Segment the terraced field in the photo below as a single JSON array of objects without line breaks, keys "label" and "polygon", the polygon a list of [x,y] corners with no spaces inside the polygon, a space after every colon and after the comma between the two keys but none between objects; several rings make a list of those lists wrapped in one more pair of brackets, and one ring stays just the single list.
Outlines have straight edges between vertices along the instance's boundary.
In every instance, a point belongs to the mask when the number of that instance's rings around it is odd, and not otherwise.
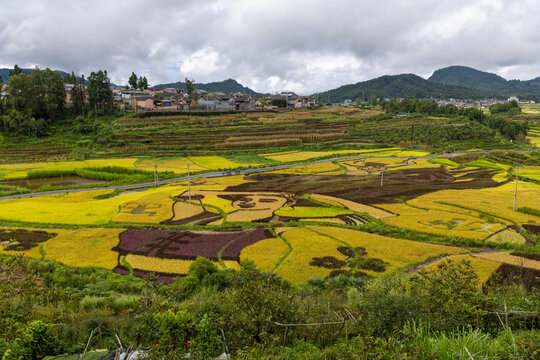
[{"label": "terraced field", "polygon": [[[519,266],[526,272],[530,283],[540,268],[534,254],[540,253],[540,186],[532,180],[539,168],[532,155],[524,154],[532,163],[521,170],[518,185],[517,211],[513,211],[514,175],[502,158],[462,158],[416,159],[424,153],[384,148],[361,152],[369,157],[304,166],[253,174],[194,179],[164,186],[129,191],[99,190],[0,201],[0,252],[53,260],[72,266],[99,266],[121,274],[132,274],[143,277],[155,272],[161,282],[170,282],[176,276],[184,276],[192,261],[199,256],[207,257],[224,268],[237,268],[242,260],[249,259],[264,271],[272,271],[292,283],[301,284],[314,277],[326,278],[341,275],[375,277],[408,270],[434,259],[470,260],[482,283],[493,281],[492,274],[513,274]],[[247,156],[228,159],[216,156],[191,157],[158,159],[159,166],[178,174],[189,164],[193,172],[244,166],[259,159]],[[25,175],[37,169],[69,169],[104,165],[104,161],[89,160],[84,162],[40,163],[4,165],[0,167],[3,175],[11,178]],[[329,152],[289,152],[260,155],[271,162],[318,158],[334,154]],[[127,169],[151,170],[154,159],[124,159],[109,162]],[[489,247],[499,249],[491,254],[484,251]],[[376,157],[386,153],[403,157]],[[425,269],[436,267],[436,262]]]}]

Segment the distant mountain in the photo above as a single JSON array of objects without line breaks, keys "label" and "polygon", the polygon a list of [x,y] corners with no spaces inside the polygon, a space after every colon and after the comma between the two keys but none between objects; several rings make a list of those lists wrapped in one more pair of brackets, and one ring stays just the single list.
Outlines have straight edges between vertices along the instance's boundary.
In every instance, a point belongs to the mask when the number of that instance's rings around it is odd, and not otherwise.
[{"label": "distant mountain", "polygon": [[516,96],[523,98],[540,97],[540,77],[528,81],[514,80],[507,80],[500,76],[495,74],[481,71],[468,67],[462,66],[451,66],[435,71],[428,80],[436,83],[450,85],[457,85],[479,90],[490,96]]},{"label": "distant mountain", "polygon": [[[7,83],[9,80],[9,71],[13,69],[3,68],[1,68],[0,71],[0,76],[2,77],[3,83]],[[62,77],[69,75],[72,76],[66,72],[61,70],[53,70],[55,71],[59,71]],[[24,68],[21,71],[28,74],[31,73],[32,69]],[[78,75],[77,78],[79,78]]]},{"label": "distant mountain", "polygon": [[[242,85],[236,81],[232,79],[228,79],[221,81],[217,82],[203,83],[195,83],[194,85],[195,89],[203,90],[209,92],[237,93],[241,93],[257,95],[262,95],[254,91],[249,88]],[[175,83],[160,84],[152,87],[155,89],[163,89],[167,88],[184,89],[185,91],[185,82],[180,81]]]},{"label": "distant mountain", "polygon": [[402,74],[390,76],[388,75],[367,81],[342,86],[338,88],[324,92],[318,94],[319,101],[341,102],[347,99],[355,100],[363,97],[367,101],[372,95],[381,96],[388,98],[479,98],[485,95],[480,91],[456,85],[446,85],[426,80],[414,74]]}]

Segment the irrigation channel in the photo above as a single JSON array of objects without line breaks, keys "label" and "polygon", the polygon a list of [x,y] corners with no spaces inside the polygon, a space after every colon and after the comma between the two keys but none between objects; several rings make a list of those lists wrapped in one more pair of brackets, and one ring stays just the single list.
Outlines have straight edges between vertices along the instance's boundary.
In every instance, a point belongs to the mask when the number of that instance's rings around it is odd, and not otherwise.
[{"label": "irrigation channel", "polygon": [[481,152],[469,152],[453,153],[438,155],[414,156],[386,156],[362,155],[342,157],[333,158],[300,163],[280,165],[260,168],[253,168],[241,170],[231,170],[198,174],[171,179],[135,184],[106,186],[89,188],[71,189],[57,190],[51,191],[22,194],[0,197],[0,201],[5,200],[24,198],[28,198],[47,195],[63,194],[88,191],[115,189],[124,190],[144,188],[149,188],[157,185],[161,185],[183,181],[190,179],[220,177],[238,175],[246,175],[261,172],[285,169],[295,167],[322,163],[336,161],[348,160],[364,158],[391,158],[420,159],[443,158],[467,154],[485,154],[489,152],[483,151]]}]

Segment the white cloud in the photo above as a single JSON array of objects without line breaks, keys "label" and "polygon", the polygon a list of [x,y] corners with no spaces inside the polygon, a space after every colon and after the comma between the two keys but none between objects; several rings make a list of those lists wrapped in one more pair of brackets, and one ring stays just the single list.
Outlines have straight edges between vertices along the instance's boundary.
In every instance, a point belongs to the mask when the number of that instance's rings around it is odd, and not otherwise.
[{"label": "white cloud", "polygon": [[132,71],[147,76],[151,84],[178,81],[188,77],[203,82],[234,78],[258,91],[274,91],[289,90],[301,93],[311,93],[388,74],[413,73],[428,77],[435,69],[456,64],[466,65],[487,71],[498,72],[505,77],[527,79],[539,76],[540,34],[537,30],[540,21],[533,10],[537,6],[535,0],[511,1],[493,0],[381,0],[376,2],[364,0],[276,0],[272,1],[252,0],[161,1],[155,4],[138,0],[80,2],[63,0],[17,2],[0,0],[0,5],[6,15],[0,18],[0,32],[1,66],[42,66],[88,74],[92,70],[107,69],[114,82],[125,84]]}]

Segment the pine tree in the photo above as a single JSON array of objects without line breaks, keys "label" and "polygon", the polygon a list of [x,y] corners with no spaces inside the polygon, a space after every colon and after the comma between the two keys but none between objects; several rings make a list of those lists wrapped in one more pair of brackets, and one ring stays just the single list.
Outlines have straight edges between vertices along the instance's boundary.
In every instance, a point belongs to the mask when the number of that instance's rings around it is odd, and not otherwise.
[{"label": "pine tree", "polygon": [[130,77],[128,82],[131,87],[131,88],[135,89],[137,86],[137,76],[133,71]]}]

